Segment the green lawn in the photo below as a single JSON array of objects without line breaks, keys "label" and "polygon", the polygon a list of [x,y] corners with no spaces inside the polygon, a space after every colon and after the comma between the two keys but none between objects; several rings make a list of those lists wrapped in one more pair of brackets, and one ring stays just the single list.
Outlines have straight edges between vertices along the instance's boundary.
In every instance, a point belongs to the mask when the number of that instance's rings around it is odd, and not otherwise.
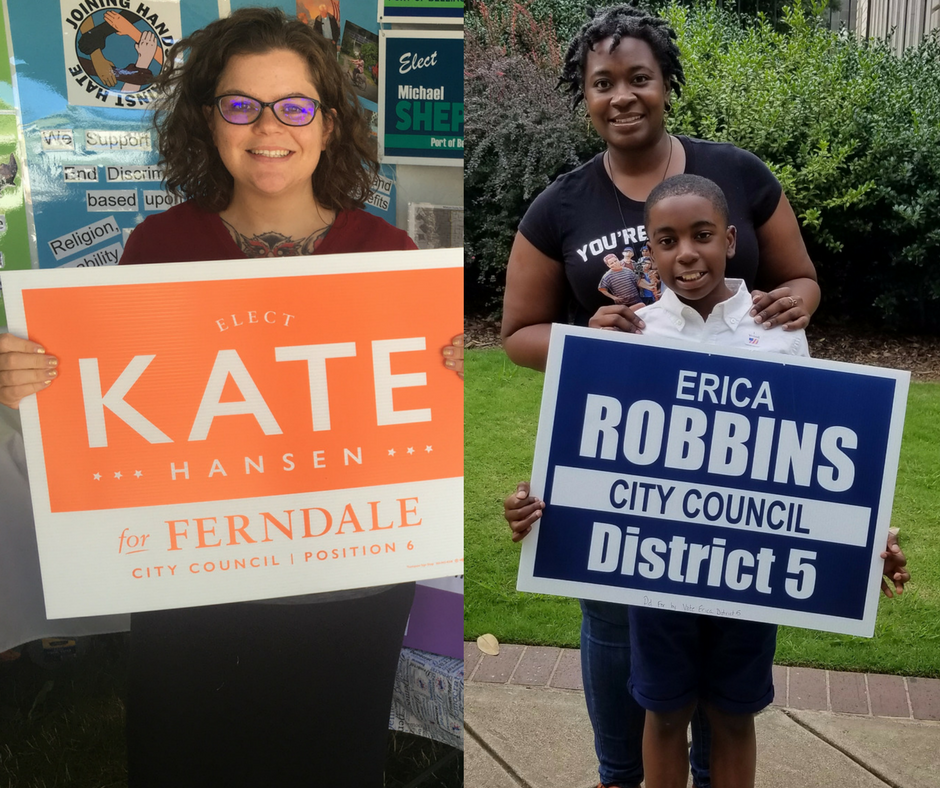
[{"label": "green lawn", "polygon": [[[512,543],[502,513],[502,501],[521,479],[529,479],[541,394],[542,374],[514,366],[500,350],[476,350],[467,352],[466,429],[465,543],[466,547],[465,634],[469,640],[489,631],[503,642],[577,647],[579,640],[580,612],[576,600],[515,592],[519,545]],[[901,599],[881,599],[874,639],[867,639],[785,627],[779,629],[777,663],[834,669],[940,677],[940,531],[935,524],[940,507],[940,384],[916,383],[911,385],[892,524],[901,527],[900,539],[913,577]]]}]

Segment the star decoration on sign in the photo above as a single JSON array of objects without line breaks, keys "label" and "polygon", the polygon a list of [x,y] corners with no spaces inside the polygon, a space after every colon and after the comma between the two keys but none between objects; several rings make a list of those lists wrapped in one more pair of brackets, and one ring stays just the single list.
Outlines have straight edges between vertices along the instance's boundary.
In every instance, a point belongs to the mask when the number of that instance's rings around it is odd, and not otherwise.
[{"label": "star decoration on sign", "polygon": [[409,455],[413,455],[414,453],[414,449],[413,447],[409,447],[407,450],[407,452]]},{"label": "star decoration on sign", "polygon": [[95,473],[93,476],[93,478],[97,481],[101,479],[101,474],[99,473]]},{"label": "star decoration on sign", "polygon": [[122,477],[122,475],[120,471],[114,473],[114,478],[117,479],[121,479]]},{"label": "star decoration on sign", "polygon": [[425,450],[427,453],[431,453],[432,451],[433,450],[431,445],[426,445]]},{"label": "star decoration on sign", "polygon": [[394,448],[388,450],[388,455],[391,456],[395,456],[396,452]]},{"label": "star decoration on sign", "polygon": [[140,470],[136,470],[138,471],[135,471],[134,476],[139,479],[140,478],[141,478],[143,474]]}]

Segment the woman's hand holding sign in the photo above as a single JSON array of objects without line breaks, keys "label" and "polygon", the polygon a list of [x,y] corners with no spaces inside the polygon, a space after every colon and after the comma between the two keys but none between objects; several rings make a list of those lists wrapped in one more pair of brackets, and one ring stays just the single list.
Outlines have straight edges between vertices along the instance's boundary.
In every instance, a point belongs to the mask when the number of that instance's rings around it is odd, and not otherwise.
[{"label": "woman's hand holding sign", "polygon": [[0,403],[14,409],[18,409],[20,401],[26,396],[36,393],[52,383],[58,373],[57,369],[58,359],[46,353],[43,347],[36,343],[7,334],[0,334]]},{"label": "woman's hand holding sign", "polygon": [[444,347],[442,351],[444,358],[444,365],[449,369],[454,370],[460,379],[464,379],[464,352],[465,338],[464,333],[453,337],[451,345]]}]

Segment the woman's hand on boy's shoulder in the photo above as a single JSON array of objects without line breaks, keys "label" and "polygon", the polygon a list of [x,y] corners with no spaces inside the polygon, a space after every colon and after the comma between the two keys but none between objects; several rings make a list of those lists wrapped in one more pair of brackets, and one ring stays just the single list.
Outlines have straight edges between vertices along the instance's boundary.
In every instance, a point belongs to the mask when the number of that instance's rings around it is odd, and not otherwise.
[{"label": "woman's hand on boy's shoulder", "polygon": [[529,482],[523,481],[518,484],[516,491],[504,500],[504,516],[512,531],[512,541],[517,542],[523,539],[530,531],[533,524],[541,517],[541,513],[544,508],[544,502],[537,498],[530,495]]},{"label": "woman's hand on boy's shoulder", "polygon": [[757,290],[751,291],[752,307],[750,314],[758,324],[767,329],[777,326],[783,326],[784,330],[792,330],[805,329],[810,322],[811,314],[806,308],[804,298],[787,285],[768,292]]}]

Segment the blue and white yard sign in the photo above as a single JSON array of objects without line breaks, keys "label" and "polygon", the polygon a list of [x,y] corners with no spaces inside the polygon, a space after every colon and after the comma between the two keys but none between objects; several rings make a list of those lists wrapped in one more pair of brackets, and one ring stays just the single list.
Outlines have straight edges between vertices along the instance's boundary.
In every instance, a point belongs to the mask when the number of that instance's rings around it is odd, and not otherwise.
[{"label": "blue and white yard sign", "polygon": [[555,325],[552,330],[531,489],[547,503],[542,517],[522,544],[518,590],[625,603],[768,622],[870,637],[873,633],[884,549],[890,520],[909,379],[907,372],[699,345],[687,345],[598,330]]}]

